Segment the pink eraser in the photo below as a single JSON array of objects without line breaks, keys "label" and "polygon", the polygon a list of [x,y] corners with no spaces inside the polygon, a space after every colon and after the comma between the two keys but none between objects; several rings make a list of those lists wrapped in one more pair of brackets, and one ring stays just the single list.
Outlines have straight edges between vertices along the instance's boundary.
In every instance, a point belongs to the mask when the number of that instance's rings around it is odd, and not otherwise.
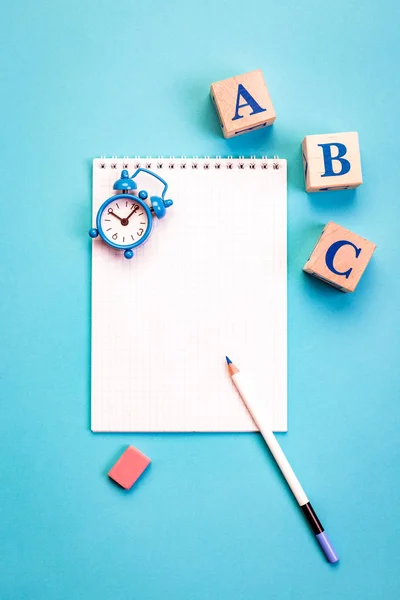
[{"label": "pink eraser", "polygon": [[120,457],[108,473],[109,477],[125,489],[130,489],[151,462],[149,458],[133,446],[129,446]]}]

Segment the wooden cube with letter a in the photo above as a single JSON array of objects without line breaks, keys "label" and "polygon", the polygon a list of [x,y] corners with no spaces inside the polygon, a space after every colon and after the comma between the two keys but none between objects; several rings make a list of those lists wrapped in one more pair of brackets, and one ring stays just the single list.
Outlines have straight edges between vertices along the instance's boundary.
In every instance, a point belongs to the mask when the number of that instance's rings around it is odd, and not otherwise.
[{"label": "wooden cube with letter a", "polygon": [[338,190],[355,188],[362,184],[362,174],[358,132],[348,132],[333,134],[311,135],[305,137],[302,143],[303,163],[306,192],[312,192]]},{"label": "wooden cube with letter a", "polygon": [[248,73],[223,80],[212,84],[210,93],[218,114],[224,138],[230,138],[257,129],[272,125],[276,118],[276,114],[261,70],[257,70]]},{"label": "wooden cube with letter a", "polygon": [[333,222],[329,222],[325,227],[311,255],[303,269],[307,273],[320,279],[344,292],[353,292],[361,278],[376,248],[375,244]]}]

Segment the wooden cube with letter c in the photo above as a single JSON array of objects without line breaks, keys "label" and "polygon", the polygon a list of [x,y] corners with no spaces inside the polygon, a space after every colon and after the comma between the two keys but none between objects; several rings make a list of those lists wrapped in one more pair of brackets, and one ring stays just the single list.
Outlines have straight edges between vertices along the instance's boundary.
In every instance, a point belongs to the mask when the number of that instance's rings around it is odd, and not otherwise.
[{"label": "wooden cube with letter c", "polygon": [[276,118],[276,114],[261,70],[257,70],[216,82],[211,85],[210,95],[218,114],[222,132],[225,138],[230,138],[257,129],[272,125]]},{"label": "wooden cube with letter c", "polygon": [[313,135],[306,136],[302,143],[302,150],[305,185],[307,192],[329,191],[356,188],[363,183],[358,133],[353,132]]},{"label": "wooden cube with letter c", "polygon": [[307,273],[320,279],[344,292],[353,292],[360,280],[376,248],[375,244],[333,222],[329,222],[323,230],[319,239],[303,269]]}]

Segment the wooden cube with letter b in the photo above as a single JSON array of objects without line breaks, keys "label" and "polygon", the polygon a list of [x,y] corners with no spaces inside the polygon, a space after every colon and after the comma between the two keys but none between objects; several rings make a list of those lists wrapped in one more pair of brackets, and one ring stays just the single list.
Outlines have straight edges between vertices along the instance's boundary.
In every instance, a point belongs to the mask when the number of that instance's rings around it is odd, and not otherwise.
[{"label": "wooden cube with letter b", "polygon": [[333,134],[311,135],[305,137],[302,143],[303,162],[306,191],[312,192],[338,190],[354,188],[362,184],[362,175],[358,132],[348,132]]},{"label": "wooden cube with letter b", "polygon": [[224,138],[230,138],[257,129],[272,125],[276,118],[276,114],[261,70],[257,70],[248,73],[223,80],[212,84],[210,93],[218,114]]},{"label": "wooden cube with letter b", "polygon": [[307,273],[320,279],[344,292],[353,292],[360,280],[376,248],[375,244],[333,222],[329,222],[323,230],[319,239],[303,269]]}]

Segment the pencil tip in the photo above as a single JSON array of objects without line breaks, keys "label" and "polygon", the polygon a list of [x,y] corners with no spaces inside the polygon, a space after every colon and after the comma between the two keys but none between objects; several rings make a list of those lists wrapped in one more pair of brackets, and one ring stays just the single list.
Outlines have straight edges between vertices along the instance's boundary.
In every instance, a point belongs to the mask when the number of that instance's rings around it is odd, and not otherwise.
[{"label": "pencil tip", "polygon": [[226,360],[228,365],[232,363],[232,362],[228,356],[226,356]]}]

